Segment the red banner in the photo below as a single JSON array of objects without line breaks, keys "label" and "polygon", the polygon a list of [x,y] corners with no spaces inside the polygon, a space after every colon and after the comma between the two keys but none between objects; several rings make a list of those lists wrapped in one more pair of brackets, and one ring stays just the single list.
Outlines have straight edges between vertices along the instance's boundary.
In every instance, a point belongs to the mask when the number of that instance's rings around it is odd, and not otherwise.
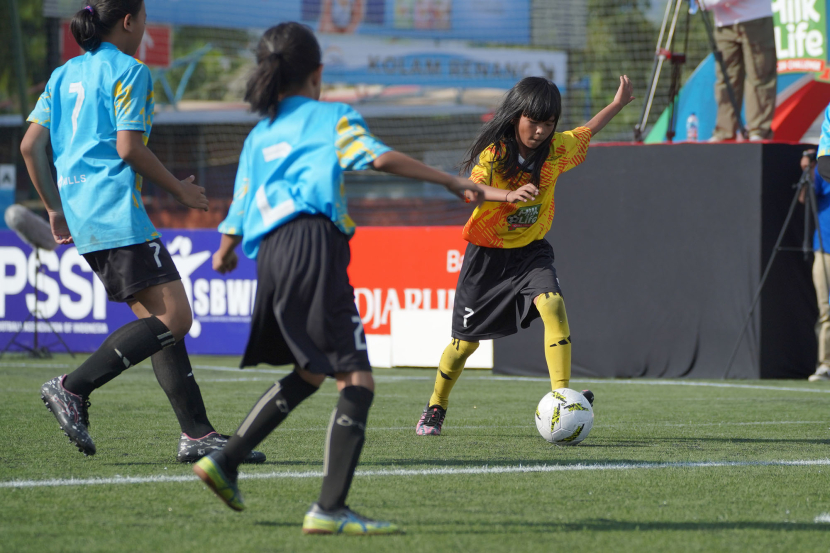
[{"label": "red banner", "polygon": [[[172,31],[170,27],[161,25],[147,25],[144,37],[135,57],[150,66],[163,67],[168,67],[172,59]],[[82,48],[76,42],[71,32],[69,22],[64,21],[61,26],[61,51],[63,63],[84,53]]]},{"label": "red banner", "polygon": [[359,227],[351,243],[352,258],[349,273],[351,283],[355,289],[356,302],[366,334],[390,334],[389,315],[391,311],[401,309],[451,309],[464,252],[467,244],[461,237],[461,226],[447,227]]}]

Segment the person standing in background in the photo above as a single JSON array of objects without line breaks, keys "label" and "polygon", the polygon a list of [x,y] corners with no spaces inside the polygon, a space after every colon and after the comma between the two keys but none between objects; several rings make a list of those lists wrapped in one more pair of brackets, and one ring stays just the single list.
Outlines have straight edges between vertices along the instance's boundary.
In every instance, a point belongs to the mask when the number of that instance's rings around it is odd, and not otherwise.
[{"label": "person standing in background", "polygon": [[[775,107],[777,79],[777,59],[774,36],[771,0],[698,0],[701,8],[712,12],[715,20],[715,40],[718,50],[722,53],[728,80],[734,90],[739,110],[745,98],[746,127],[750,141],[759,141],[773,138],[771,126]],[[729,99],[724,76],[718,66],[715,96],[718,107],[716,125],[711,141],[715,142],[735,139],[740,113],[736,113]]]}]

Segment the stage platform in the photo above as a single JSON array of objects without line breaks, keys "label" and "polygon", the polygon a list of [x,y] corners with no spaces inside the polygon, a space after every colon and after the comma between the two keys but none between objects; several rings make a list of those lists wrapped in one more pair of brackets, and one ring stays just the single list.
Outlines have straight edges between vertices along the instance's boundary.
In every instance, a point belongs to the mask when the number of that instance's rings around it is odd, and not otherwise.
[{"label": "stage platform", "polygon": [[[670,145],[592,145],[586,163],[562,177],[556,189],[556,214],[549,238],[556,255],[556,266],[566,301],[573,345],[573,375],[587,377],[670,377],[723,378],[732,348],[737,339],[795,191],[803,145],[769,143],[713,144],[687,143]],[[779,253],[730,373],[729,378],[804,378],[815,370],[817,303],[811,279],[812,255],[788,251]],[[526,330],[494,342],[495,371],[508,374],[547,374],[543,348],[543,326],[539,319]],[[804,231],[803,210],[800,205],[786,235],[784,246],[800,247]]]}]

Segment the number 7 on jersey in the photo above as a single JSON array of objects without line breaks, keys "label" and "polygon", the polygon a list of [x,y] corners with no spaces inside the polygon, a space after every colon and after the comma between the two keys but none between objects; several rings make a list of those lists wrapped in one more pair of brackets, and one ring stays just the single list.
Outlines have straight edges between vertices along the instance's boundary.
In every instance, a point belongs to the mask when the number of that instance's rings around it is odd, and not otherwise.
[{"label": "number 7 on jersey", "polygon": [[73,140],[77,130],[77,123],[82,104],[85,98],[85,91],[82,82],[72,82],[69,87],[69,93],[77,94],[75,105],[72,114],[71,119],[73,132],[72,134]]}]

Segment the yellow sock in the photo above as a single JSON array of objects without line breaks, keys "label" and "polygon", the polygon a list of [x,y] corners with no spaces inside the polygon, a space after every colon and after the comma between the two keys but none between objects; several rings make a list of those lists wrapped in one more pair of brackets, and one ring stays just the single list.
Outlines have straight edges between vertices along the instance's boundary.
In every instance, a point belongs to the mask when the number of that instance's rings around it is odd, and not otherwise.
[{"label": "yellow sock", "polygon": [[436,378],[434,390],[429,402],[429,406],[439,405],[446,410],[448,406],[449,395],[455,383],[463,371],[466,360],[479,346],[479,342],[468,342],[461,340],[453,339],[451,344],[445,348],[441,358]]},{"label": "yellow sock", "polygon": [[558,293],[544,293],[537,297],[536,306],[541,315],[545,329],[545,355],[551,380],[552,389],[564,388],[568,387],[571,373],[571,347],[570,332],[563,297]]}]

